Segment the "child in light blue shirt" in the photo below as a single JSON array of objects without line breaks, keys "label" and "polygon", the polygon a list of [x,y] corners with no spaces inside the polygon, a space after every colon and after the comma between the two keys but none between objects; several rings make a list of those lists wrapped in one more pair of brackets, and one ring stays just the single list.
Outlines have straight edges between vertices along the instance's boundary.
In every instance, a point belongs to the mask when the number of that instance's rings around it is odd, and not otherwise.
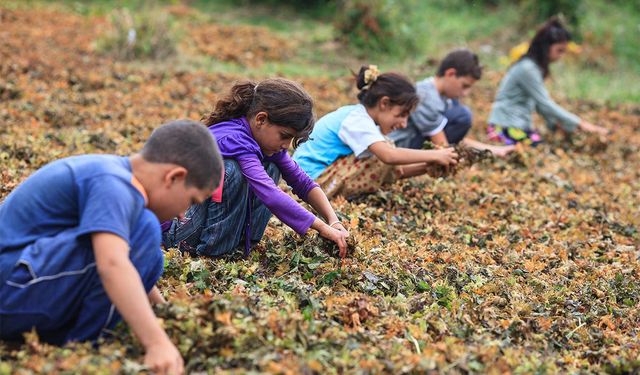
[{"label": "child in light blue shirt", "polygon": [[308,141],[299,146],[293,157],[308,174],[315,179],[328,196],[342,195],[349,197],[364,193],[374,192],[384,184],[392,182],[398,178],[404,178],[423,174],[427,172],[427,163],[436,163],[448,166],[457,163],[457,156],[452,148],[433,150],[418,150],[403,148],[397,148],[384,136],[394,130],[406,127],[408,118],[418,101],[415,88],[404,76],[394,73],[379,74],[376,66],[362,66],[357,77],[357,86],[360,90],[358,97],[360,104],[343,107],[325,116],[319,120],[310,136]]},{"label": "child in light blue shirt", "polygon": [[385,142],[386,140],[380,129],[371,118],[362,104],[356,104],[342,107],[335,111],[324,116],[318,124],[326,124],[326,126],[316,126],[316,130],[311,135],[312,141],[308,141],[299,146],[294,155],[294,159],[313,179],[317,179],[327,167],[339,158],[353,154],[360,158],[367,157],[372,154],[367,150],[369,146],[377,142]]}]

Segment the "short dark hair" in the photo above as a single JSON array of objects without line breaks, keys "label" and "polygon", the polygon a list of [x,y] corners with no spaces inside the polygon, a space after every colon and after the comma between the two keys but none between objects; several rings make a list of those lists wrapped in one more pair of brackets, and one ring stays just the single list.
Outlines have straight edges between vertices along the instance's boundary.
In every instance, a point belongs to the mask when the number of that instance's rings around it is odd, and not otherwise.
[{"label": "short dark hair", "polygon": [[467,49],[456,49],[447,54],[441,62],[436,74],[438,77],[442,77],[448,69],[455,68],[457,77],[466,76],[470,76],[477,80],[481,79],[482,71],[482,66],[480,65],[478,56],[474,53]]},{"label": "short dark hair", "polygon": [[235,83],[228,93],[217,101],[214,110],[207,116],[203,118],[204,124],[208,126],[241,117],[251,117],[262,111],[268,113],[268,120],[276,125],[293,129],[297,132],[294,147],[307,140],[315,124],[315,116],[313,112],[313,100],[300,84],[293,81],[281,78],[273,78],[257,82],[246,81]]},{"label": "short dark hair", "polygon": [[539,66],[543,73],[543,77],[546,78],[549,74],[549,63],[550,65],[549,55],[550,47],[554,44],[568,42],[572,40],[571,34],[564,26],[558,17],[554,16],[547,20],[537,31],[530,44],[528,51],[523,57],[529,57]]},{"label": "short dark hair", "polygon": [[401,105],[408,113],[414,110],[419,100],[415,87],[411,81],[406,77],[398,73],[390,72],[380,74],[367,83],[366,74],[367,70],[372,69],[378,70],[376,66],[370,65],[363,65],[355,76],[356,80],[356,87],[360,90],[357,96],[360,103],[369,108],[374,107],[382,97],[387,96],[392,105]]},{"label": "short dark hair", "polygon": [[223,166],[223,161],[214,137],[203,124],[190,120],[175,120],[162,125],[154,130],[144,146],[141,154],[144,159],[150,162],[175,164],[185,168],[188,172],[186,180],[187,185],[194,186],[199,189],[210,188],[216,188],[220,182]]}]

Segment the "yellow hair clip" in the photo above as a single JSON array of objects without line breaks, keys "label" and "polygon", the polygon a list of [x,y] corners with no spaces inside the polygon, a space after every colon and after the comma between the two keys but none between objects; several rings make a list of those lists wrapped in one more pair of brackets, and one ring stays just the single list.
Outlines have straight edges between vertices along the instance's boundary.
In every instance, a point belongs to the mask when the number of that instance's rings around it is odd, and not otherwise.
[{"label": "yellow hair clip", "polygon": [[365,70],[364,75],[364,79],[365,87],[371,86],[370,85],[370,84],[376,81],[380,73],[379,72],[377,65],[369,65],[368,69]]}]

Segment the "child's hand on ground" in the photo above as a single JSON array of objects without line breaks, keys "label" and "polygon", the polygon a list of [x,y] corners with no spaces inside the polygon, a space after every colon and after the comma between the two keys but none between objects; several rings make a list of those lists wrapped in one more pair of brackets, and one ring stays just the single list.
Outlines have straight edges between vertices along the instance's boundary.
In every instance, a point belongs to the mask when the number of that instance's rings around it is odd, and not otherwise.
[{"label": "child's hand on ground", "polygon": [[183,375],[184,371],[184,362],[178,350],[167,337],[167,338],[146,348],[146,353],[144,361],[145,365],[154,373],[159,374]]},{"label": "child's hand on ground", "polygon": [[492,146],[487,148],[494,156],[501,157],[505,157],[512,152],[516,150],[516,146],[514,145],[507,145],[503,146]]},{"label": "child's hand on ground", "polygon": [[579,127],[582,130],[586,132],[593,133],[600,135],[601,137],[605,137],[609,135],[610,131],[604,127],[598,126],[583,120],[583,121],[580,122]]},{"label": "child's hand on ground", "polygon": [[349,235],[349,231],[340,223],[339,222],[332,225],[332,227],[341,231],[347,234],[347,236]]},{"label": "child's hand on ground", "polygon": [[167,302],[162,295],[158,289],[155,285],[149,293],[148,296],[151,304],[166,304]]},{"label": "child's hand on ground", "polygon": [[455,151],[453,147],[435,150],[431,150],[434,156],[433,162],[447,167],[456,165],[458,161],[458,155]]},{"label": "child's hand on ground", "polygon": [[343,228],[342,230],[331,227],[327,225],[325,229],[320,230],[319,234],[324,238],[332,241],[336,243],[339,249],[339,254],[340,258],[345,258],[347,253],[348,246],[347,245],[347,238],[350,234]]}]

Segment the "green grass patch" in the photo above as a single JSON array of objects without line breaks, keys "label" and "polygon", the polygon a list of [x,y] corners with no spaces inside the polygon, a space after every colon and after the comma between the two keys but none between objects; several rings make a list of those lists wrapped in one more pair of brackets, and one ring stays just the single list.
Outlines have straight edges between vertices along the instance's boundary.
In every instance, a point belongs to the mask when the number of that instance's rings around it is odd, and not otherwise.
[{"label": "green grass patch", "polygon": [[[467,46],[478,53],[484,66],[489,70],[505,72],[507,68],[501,60],[515,44],[531,39],[533,28],[523,28],[522,5],[507,1],[429,0],[378,1],[380,8],[386,11],[396,38],[391,51],[363,46],[347,45],[337,41],[340,36],[336,28],[340,6],[336,1],[316,1],[310,6],[302,6],[299,1],[243,0],[194,0],[187,4],[198,11],[198,22],[181,21],[180,29],[187,30],[201,22],[263,26],[276,33],[298,42],[293,55],[285,61],[271,61],[249,69],[241,65],[198,56],[182,57],[180,64],[191,69],[242,74],[249,76],[277,75],[311,77],[340,77],[364,63],[376,63],[384,70],[401,71],[412,77],[420,78],[434,73],[437,63],[450,49]],[[554,75],[551,90],[572,99],[584,99],[611,103],[638,102],[640,94],[640,50],[637,44],[637,36],[640,31],[640,7],[632,2],[595,0],[582,0],[579,22],[583,44],[592,51],[591,57],[579,57],[578,61],[565,61],[552,68]],[[66,8],[85,15],[108,15],[115,9],[127,8],[133,14],[147,7],[149,3],[143,0],[36,1],[30,0],[25,2],[8,2],[4,6],[31,6],[42,3]],[[157,6],[180,5],[180,0],[154,1]]]}]

